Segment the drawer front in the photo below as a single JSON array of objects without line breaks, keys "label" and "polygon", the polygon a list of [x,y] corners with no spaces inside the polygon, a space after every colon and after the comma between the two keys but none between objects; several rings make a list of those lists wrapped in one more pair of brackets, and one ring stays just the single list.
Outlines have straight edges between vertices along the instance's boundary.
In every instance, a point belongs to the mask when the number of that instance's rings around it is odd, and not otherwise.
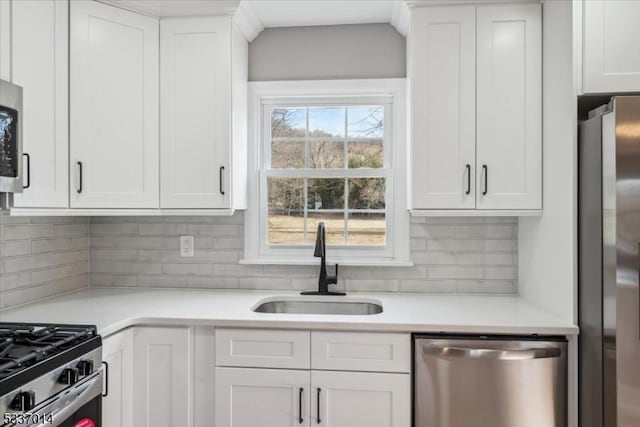
[{"label": "drawer front", "polygon": [[411,343],[410,334],[384,333],[370,333],[348,332],[343,333],[329,332],[311,332],[312,350],[312,369],[384,372],[396,372],[409,373],[411,364]]},{"label": "drawer front", "polygon": [[215,336],[215,342],[216,366],[277,368],[300,369],[310,369],[310,331],[243,329],[216,329]]}]

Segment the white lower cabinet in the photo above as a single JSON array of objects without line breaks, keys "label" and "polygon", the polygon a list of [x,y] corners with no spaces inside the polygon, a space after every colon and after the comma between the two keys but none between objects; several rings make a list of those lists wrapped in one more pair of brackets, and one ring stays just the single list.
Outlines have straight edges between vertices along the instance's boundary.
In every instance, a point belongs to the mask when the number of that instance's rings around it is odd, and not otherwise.
[{"label": "white lower cabinet", "polygon": [[161,427],[190,426],[193,418],[190,409],[193,392],[193,373],[191,331],[189,328],[180,328],[135,327],[134,332],[134,365],[133,380],[134,387],[133,404],[133,425],[140,427]]},{"label": "white lower cabinet", "polygon": [[409,427],[411,418],[410,375],[404,374],[349,372],[323,371],[311,371],[311,397],[312,417],[316,423],[328,427]]},{"label": "white lower cabinet", "polygon": [[105,396],[102,401],[103,409],[102,427],[132,427],[133,393],[133,384],[131,380],[133,376],[133,329],[131,328],[108,337],[103,340],[103,359],[108,365],[108,375],[105,379]]},{"label": "white lower cabinet", "polygon": [[301,370],[234,368],[216,368],[215,387],[216,391],[215,406],[215,425],[229,427],[279,427],[310,426],[310,372]]},{"label": "white lower cabinet", "polygon": [[[411,427],[411,385],[408,364],[410,357],[410,334],[294,331],[289,330],[219,329],[204,326],[188,327],[156,327],[141,326],[126,329],[103,339],[103,359],[109,366],[105,387],[107,395],[103,400],[103,427],[323,427]],[[306,356],[305,369],[286,366],[271,367],[273,360],[264,357],[264,351],[254,358],[257,348],[251,341],[272,350],[282,350],[287,334],[293,334],[289,350],[294,364]],[[350,358],[366,362],[364,349],[374,361],[363,365],[363,369],[378,370],[356,372],[359,366],[344,364]],[[218,357],[227,353],[235,355],[245,354],[244,358]],[[314,364],[324,368],[311,369]],[[326,352],[329,357],[319,357]]]},{"label": "white lower cabinet", "polygon": [[[244,329],[217,329],[216,334],[215,406],[216,427],[281,427],[292,426],[371,427],[409,427],[411,422],[410,334],[299,331]],[[275,354],[288,361],[274,365]],[[266,348],[272,357],[264,357]],[[301,369],[302,366],[322,369]]]},{"label": "white lower cabinet", "polygon": [[410,375],[404,374],[327,371],[315,371],[218,367],[216,371],[216,385],[215,414],[216,426],[233,427],[276,427],[320,425],[334,427],[410,427]]}]

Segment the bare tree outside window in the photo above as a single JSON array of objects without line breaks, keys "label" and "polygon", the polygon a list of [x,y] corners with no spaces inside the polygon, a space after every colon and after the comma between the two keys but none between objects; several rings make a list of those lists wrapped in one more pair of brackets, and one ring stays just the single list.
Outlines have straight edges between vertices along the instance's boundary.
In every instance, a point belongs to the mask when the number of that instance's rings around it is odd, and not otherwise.
[{"label": "bare tree outside window", "polygon": [[[268,189],[268,212],[267,223],[268,243],[294,245],[309,244],[315,239],[314,230],[319,219],[327,223],[328,243],[339,245],[384,245],[386,237],[386,205],[385,201],[386,181],[384,177],[369,177],[366,171],[384,168],[384,106],[353,106],[302,107],[272,107],[271,114],[270,168],[274,170],[292,170],[298,172],[295,177],[284,177],[270,176],[267,181]],[[308,171],[330,171],[325,177]]]}]

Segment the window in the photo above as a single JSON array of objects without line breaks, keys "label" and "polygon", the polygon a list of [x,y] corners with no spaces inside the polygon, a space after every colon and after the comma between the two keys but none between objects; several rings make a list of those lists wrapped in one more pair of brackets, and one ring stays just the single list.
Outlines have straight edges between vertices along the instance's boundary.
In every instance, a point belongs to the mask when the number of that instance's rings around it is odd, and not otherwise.
[{"label": "window", "polygon": [[251,83],[254,112],[250,125],[254,126],[255,140],[250,142],[250,150],[255,152],[255,165],[249,168],[255,171],[255,192],[257,198],[249,198],[249,210],[246,215],[245,262],[288,262],[311,261],[318,222],[325,221],[329,258],[336,261],[364,264],[377,261],[400,262],[398,254],[409,253],[400,246],[408,246],[408,216],[406,209],[404,154],[404,126],[394,126],[394,122],[403,123],[403,80],[367,81],[369,88],[355,89],[345,81]]},{"label": "window", "polygon": [[384,246],[386,235],[386,183],[391,169],[385,165],[384,151],[385,139],[384,130],[385,110],[389,111],[390,105],[364,105],[353,104],[325,106],[264,105],[271,125],[269,134],[264,141],[267,147],[266,166],[263,171],[267,178],[267,245],[301,245],[314,243],[317,221],[325,221],[328,245],[361,245]]}]

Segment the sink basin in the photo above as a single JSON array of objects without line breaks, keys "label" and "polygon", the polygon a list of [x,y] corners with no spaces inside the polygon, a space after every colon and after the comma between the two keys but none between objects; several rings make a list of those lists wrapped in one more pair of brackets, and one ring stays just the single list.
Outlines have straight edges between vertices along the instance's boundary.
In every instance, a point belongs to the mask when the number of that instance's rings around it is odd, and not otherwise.
[{"label": "sink basin", "polygon": [[381,302],[375,300],[359,299],[344,297],[332,297],[328,298],[318,297],[301,298],[289,297],[277,297],[273,298],[268,298],[259,302],[253,309],[254,312],[261,313],[296,314],[350,315],[373,315],[381,313],[383,309]]}]

